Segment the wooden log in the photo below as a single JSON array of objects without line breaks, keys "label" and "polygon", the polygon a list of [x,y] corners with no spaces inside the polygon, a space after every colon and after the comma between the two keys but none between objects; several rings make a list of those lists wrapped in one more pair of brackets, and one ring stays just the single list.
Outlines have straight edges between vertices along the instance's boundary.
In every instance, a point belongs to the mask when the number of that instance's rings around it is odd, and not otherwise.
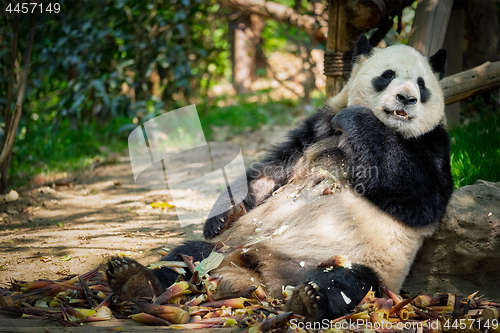
[{"label": "wooden log", "polygon": [[467,98],[477,93],[492,89],[500,86],[500,61],[492,63],[488,62],[468,70],[445,78],[440,82],[443,90],[446,105],[454,103]]},{"label": "wooden log", "polygon": [[[349,15],[347,13],[347,2],[342,0],[329,0],[329,7],[328,36],[327,38],[326,52],[349,52],[353,49],[356,40],[361,32],[351,24]],[[340,75],[332,76],[327,75],[325,89],[327,98],[331,98],[339,93],[346,83],[346,78]]]},{"label": "wooden log", "polygon": [[419,51],[424,55],[428,56],[433,54],[442,47],[453,3],[453,0],[419,0],[416,10],[411,33],[408,41],[408,45],[411,46]]}]

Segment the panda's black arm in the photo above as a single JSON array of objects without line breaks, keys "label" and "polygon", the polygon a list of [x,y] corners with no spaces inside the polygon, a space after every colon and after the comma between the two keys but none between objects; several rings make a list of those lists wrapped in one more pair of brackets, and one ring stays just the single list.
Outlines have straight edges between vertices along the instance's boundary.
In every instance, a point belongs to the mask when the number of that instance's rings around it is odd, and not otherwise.
[{"label": "panda's black arm", "polygon": [[[292,130],[287,135],[287,139],[282,143],[272,148],[266,158],[259,162],[252,164],[246,173],[246,183],[248,187],[248,195],[242,200],[243,206],[239,205],[232,209],[221,214],[214,215],[205,221],[203,229],[205,239],[211,239],[220,234],[242,215],[260,204],[268,198],[275,190],[287,184],[294,172],[295,163],[303,156],[305,150],[312,144],[318,141],[334,135],[334,131],[330,124],[334,114],[324,111],[318,111],[303,121],[299,126]],[[224,192],[218,199],[211,210],[214,210],[227,203],[227,192]]]},{"label": "panda's black arm", "polygon": [[453,183],[450,169],[449,146],[449,135],[441,125],[431,131],[416,138],[405,139],[387,127],[366,107],[354,106],[340,112],[332,121],[332,126],[342,130],[345,140],[342,145],[342,149],[346,155],[349,165],[349,177],[352,185],[357,193],[364,196],[380,208],[398,220],[410,226],[415,227],[423,226],[437,222],[442,218],[453,190]]}]

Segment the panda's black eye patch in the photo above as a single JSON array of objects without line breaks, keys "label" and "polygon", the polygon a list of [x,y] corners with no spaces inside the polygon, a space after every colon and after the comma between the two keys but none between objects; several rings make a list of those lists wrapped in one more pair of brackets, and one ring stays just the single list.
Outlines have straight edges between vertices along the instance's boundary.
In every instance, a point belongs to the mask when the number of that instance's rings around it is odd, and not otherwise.
[{"label": "panda's black eye patch", "polygon": [[425,82],[423,78],[419,77],[417,80],[417,84],[419,88],[420,92],[420,98],[422,103],[423,103],[427,102],[430,96],[430,92],[428,88],[426,87]]},{"label": "panda's black eye patch", "polygon": [[395,72],[391,70],[386,70],[382,75],[382,77],[386,79],[390,79],[392,80],[395,76]]},{"label": "panda's black eye patch", "polygon": [[425,80],[424,82],[423,78],[419,77],[417,81],[417,83],[420,89],[426,88],[425,87]]},{"label": "panda's black eye patch", "polygon": [[383,91],[391,82],[394,78],[396,73],[392,70],[387,70],[382,73],[382,75],[373,79],[372,83],[376,91],[379,92]]}]

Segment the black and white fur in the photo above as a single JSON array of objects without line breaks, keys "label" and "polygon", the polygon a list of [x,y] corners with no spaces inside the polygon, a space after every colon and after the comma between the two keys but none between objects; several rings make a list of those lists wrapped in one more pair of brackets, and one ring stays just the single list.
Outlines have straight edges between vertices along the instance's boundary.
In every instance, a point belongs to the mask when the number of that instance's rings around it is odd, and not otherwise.
[{"label": "black and white fur", "polygon": [[[263,284],[273,296],[280,297],[282,286],[295,285],[294,294],[287,304],[288,309],[303,314],[309,320],[338,317],[354,307],[371,287],[376,290],[380,284],[398,292],[425,237],[432,234],[444,213],[453,188],[450,169],[449,142],[445,121],[443,96],[437,79],[443,77],[446,55],[443,49],[428,60],[408,46],[394,46],[383,49],[372,49],[363,35],[358,41],[354,54],[352,75],[341,93],[289,134],[288,140],[274,149],[266,159],[247,173],[250,194],[240,206],[225,214],[206,221],[204,231],[206,238],[217,238],[230,247],[222,264],[214,273],[222,275],[219,291],[220,295],[226,295],[252,285]],[[122,259],[113,259],[108,266],[108,278],[114,291],[125,298],[130,297],[130,289],[138,291],[166,289],[176,276],[165,269],[146,273],[142,267],[131,269],[131,261],[116,264]],[[179,253],[194,255],[199,259],[207,256],[213,247],[209,242],[191,242],[177,248],[162,260],[176,260]],[[335,255],[344,255],[353,263],[352,267],[316,268],[319,263]]]}]

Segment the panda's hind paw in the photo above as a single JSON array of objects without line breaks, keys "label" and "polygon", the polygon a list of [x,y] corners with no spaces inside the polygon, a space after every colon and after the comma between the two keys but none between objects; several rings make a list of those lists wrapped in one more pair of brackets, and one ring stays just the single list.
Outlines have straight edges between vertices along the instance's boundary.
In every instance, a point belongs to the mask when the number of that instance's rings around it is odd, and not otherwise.
[{"label": "panda's hind paw", "polygon": [[325,304],[326,300],[317,283],[310,281],[296,287],[290,300],[287,302],[286,307],[287,311],[291,311],[305,316],[306,320],[310,321],[314,321],[322,317],[322,312],[325,308]]},{"label": "panda's hind paw", "polygon": [[113,292],[123,300],[134,299],[140,297],[151,297],[154,295],[158,296],[163,292],[163,288],[157,279],[151,271],[136,261],[132,259],[120,257],[113,257],[107,261],[106,275],[108,283]]}]

